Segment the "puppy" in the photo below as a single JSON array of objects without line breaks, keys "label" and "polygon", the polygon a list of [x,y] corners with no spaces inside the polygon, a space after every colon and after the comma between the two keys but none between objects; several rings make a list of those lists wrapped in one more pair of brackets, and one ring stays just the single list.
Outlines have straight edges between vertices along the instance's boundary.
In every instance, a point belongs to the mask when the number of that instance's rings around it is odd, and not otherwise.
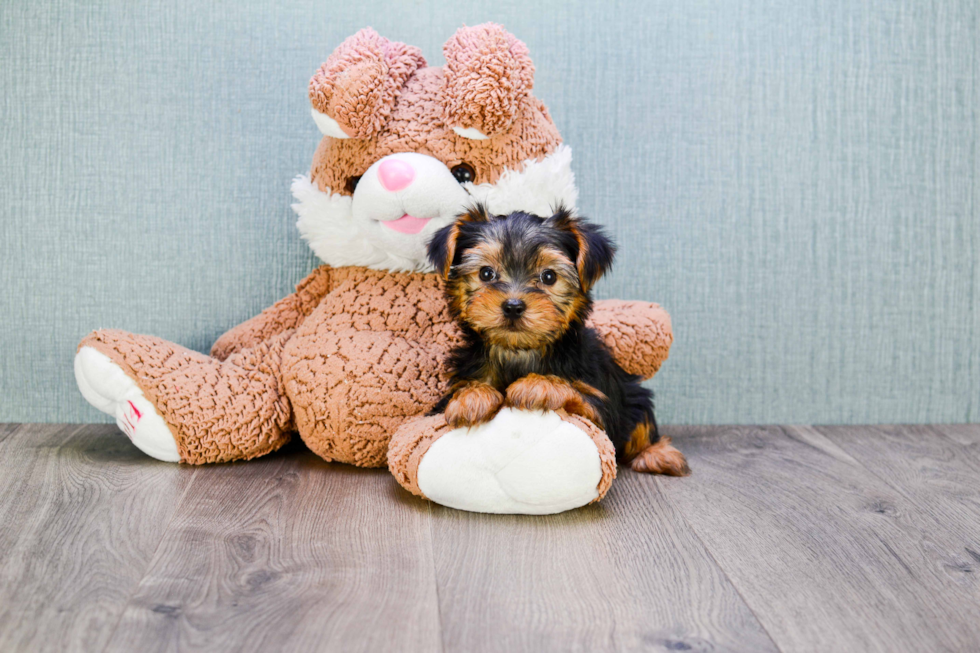
[{"label": "puppy", "polygon": [[681,476],[690,473],[684,455],[659,436],[653,410],[652,393],[640,384],[640,378],[623,371],[597,333],[585,324],[592,308],[591,287],[610,268],[616,248],[599,227],[574,217],[562,207],[548,219],[519,212],[504,216],[491,216],[479,205],[434,235],[428,246],[428,258],[444,279],[450,311],[462,327],[463,343],[450,353],[451,389],[429,414],[443,413],[451,427],[472,426],[488,421],[504,406],[528,410],[559,410],[583,416],[607,431],[619,457],[637,471]]}]

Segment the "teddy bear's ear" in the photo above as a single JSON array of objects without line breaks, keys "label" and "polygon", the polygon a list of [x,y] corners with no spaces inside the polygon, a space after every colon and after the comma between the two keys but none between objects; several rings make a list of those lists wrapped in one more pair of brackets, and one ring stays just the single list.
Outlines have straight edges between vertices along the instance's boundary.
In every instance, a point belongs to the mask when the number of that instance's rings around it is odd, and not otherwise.
[{"label": "teddy bear's ear", "polygon": [[314,120],[325,135],[337,138],[371,138],[382,128],[390,116],[397,94],[405,82],[417,69],[427,65],[419,49],[402,43],[389,41],[370,28],[365,28],[348,38],[335,50],[310,81],[309,92]]},{"label": "teddy bear's ear", "polygon": [[509,131],[533,85],[534,67],[525,44],[495,23],[487,23],[473,27],[463,27],[445,44],[443,50],[447,64],[445,68],[445,115],[447,123],[458,135],[472,139],[481,140]]}]

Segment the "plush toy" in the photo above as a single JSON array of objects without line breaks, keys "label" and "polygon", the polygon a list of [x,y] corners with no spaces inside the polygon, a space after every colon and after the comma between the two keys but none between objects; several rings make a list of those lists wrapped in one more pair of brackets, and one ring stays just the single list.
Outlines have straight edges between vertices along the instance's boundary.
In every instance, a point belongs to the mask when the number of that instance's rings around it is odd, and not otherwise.
[{"label": "plush toy", "polygon": [[[207,356],[155,337],[101,329],[82,339],[74,361],[80,391],[91,404],[114,418],[139,449],[160,460],[198,464],[250,459],[279,449],[296,431],[310,449],[327,460],[367,467],[388,466],[400,484],[412,492],[449,506],[476,511],[545,514],[580,506],[602,498],[616,474],[613,448],[602,429],[575,415],[505,410],[479,428],[450,430],[441,416],[425,416],[446,389],[444,357],[458,338],[437,278],[426,261],[425,242],[473,201],[483,201],[494,214],[518,210],[547,215],[559,204],[574,208],[577,198],[569,148],[563,144],[544,104],[531,94],[534,68],[525,45],[494,23],[462,28],[444,45],[445,67],[427,67],[419,49],[387,40],[368,28],[344,41],[311,79],[309,90],[313,118],[323,134],[308,176],[297,177],[292,186],[299,231],[325,265],[313,271],[291,295],[220,337]],[[625,369],[649,379],[666,358],[672,339],[669,316],[656,305],[642,302],[600,301],[591,320]]]}]

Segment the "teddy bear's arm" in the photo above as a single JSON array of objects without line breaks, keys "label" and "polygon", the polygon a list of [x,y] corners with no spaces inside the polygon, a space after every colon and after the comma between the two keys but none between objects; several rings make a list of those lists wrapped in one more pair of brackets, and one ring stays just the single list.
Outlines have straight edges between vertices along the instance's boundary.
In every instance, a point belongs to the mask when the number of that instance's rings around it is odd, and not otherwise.
[{"label": "teddy bear's arm", "polygon": [[220,337],[211,348],[211,355],[223,361],[232,354],[266,341],[288,329],[296,328],[317,307],[324,296],[330,292],[332,285],[331,274],[332,270],[329,266],[323,265],[316,269],[296,286],[296,292],[282,299],[256,316],[231,329]]},{"label": "teddy bear's arm", "polygon": [[641,301],[604,300],[596,302],[588,324],[596,329],[612,351],[618,363],[628,372],[649,379],[655,374],[668,356],[673,337],[670,316],[663,308],[656,304]]}]

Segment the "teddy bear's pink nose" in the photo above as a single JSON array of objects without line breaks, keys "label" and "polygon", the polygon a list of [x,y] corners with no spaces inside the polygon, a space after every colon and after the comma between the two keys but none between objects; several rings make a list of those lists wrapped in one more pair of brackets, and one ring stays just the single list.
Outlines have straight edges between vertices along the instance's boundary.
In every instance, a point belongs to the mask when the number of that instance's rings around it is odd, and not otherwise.
[{"label": "teddy bear's pink nose", "polygon": [[411,165],[404,161],[396,159],[389,159],[382,162],[378,169],[378,174],[381,182],[385,189],[392,192],[399,191],[407,187],[414,180],[415,172]]}]

